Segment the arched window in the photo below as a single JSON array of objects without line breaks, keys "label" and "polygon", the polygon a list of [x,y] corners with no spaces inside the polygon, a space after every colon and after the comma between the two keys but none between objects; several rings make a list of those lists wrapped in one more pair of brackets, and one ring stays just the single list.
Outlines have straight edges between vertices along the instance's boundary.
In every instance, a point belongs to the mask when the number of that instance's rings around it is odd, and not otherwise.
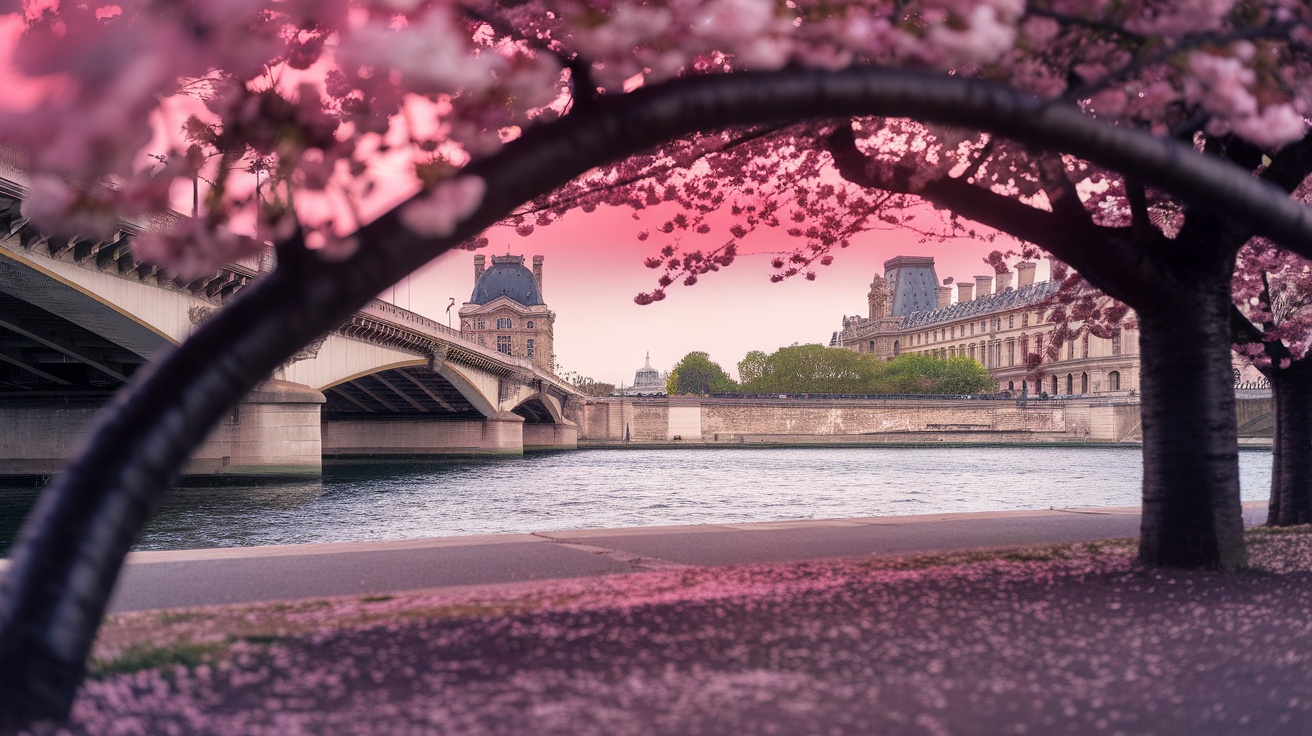
[{"label": "arched window", "polygon": [[497,329],[512,329],[512,322],[510,318],[498,318],[496,323]]},{"label": "arched window", "polygon": [[875,341],[870,339],[868,347],[869,352],[873,353],[875,350]]},{"label": "arched window", "polygon": [[1082,358],[1089,358],[1090,339],[1090,335],[1086,333],[1082,339]]},{"label": "arched window", "polygon": [[1007,388],[1010,392],[1010,390],[1014,390],[1014,381],[1008,381],[1008,385]]},{"label": "arched window", "polygon": [[893,354],[896,358],[900,353],[900,341],[895,340],[893,344]]},{"label": "arched window", "polygon": [[1111,338],[1111,355],[1120,355],[1122,350],[1121,335],[1121,330],[1118,329],[1113,331]]},{"label": "arched window", "polygon": [[1109,391],[1120,391],[1120,375],[1118,371],[1111,371],[1108,375],[1108,387]]},{"label": "arched window", "polygon": [[535,329],[535,325],[534,321],[529,320],[526,324],[526,328],[529,329]]},{"label": "arched window", "polygon": [[528,338],[526,344],[526,357],[532,360],[535,356],[535,340],[532,338]]},{"label": "arched window", "polygon": [[1073,375],[1068,373],[1066,380],[1066,395],[1074,394],[1074,382]]},{"label": "arched window", "polygon": [[1051,394],[1055,396],[1059,394],[1059,389],[1058,378],[1055,374],[1051,379]]},{"label": "arched window", "polygon": [[1087,372],[1084,373],[1082,373],[1081,382],[1081,394],[1089,394],[1089,377]]}]

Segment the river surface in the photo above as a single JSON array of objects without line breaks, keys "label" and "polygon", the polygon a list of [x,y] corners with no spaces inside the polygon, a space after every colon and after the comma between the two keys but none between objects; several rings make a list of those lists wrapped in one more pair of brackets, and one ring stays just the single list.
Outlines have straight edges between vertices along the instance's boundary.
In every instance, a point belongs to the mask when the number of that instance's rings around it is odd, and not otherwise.
[{"label": "river surface", "polygon": [[[1139,448],[858,448],[587,450],[444,464],[330,467],[321,482],[187,486],[171,491],[135,548],[146,550],[384,540],[440,536],[594,528],[855,517],[980,511],[1138,505],[1140,498],[1141,468]],[[0,487],[0,551],[8,547],[39,492],[36,488]],[[1243,500],[1265,500],[1269,491],[1271,451],[1243,451],[1239,456]]]}]

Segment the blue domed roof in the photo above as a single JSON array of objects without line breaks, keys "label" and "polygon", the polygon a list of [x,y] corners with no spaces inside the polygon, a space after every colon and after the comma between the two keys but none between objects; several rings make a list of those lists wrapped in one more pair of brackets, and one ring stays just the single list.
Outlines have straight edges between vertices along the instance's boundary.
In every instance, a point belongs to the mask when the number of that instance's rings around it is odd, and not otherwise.
[{"label": "blue domed roof", "polygon": [[492,266],[483,272],[476,281],[470,301],[477,304],[485,304],[501,296],[505,296],[524,306],[543,305],[539,287],[531,271],[523,265],[524,261],[523,256],[492,256]]}]

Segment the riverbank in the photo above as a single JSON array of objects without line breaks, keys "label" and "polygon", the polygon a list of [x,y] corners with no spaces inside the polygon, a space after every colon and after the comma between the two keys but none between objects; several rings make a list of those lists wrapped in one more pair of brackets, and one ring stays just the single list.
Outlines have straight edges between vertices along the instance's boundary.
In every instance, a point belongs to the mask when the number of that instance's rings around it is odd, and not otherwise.
[{"label": "riverbank", "polygon": [[1302,528],[1292,533],[1248,532],[1253,570],[1238,574],[1154,570],[1135,565],[1132,541],[1093,542],[947,554],[683,568],[633,574],[408,594],[118,614],[107,619],[97,646],[93,674],[76,705],[72,733],[606,734],[855,733],[908,734],[1101,733],[1148,734],[1307,733],[1312,727],[1312,627],[1312,534]]}]

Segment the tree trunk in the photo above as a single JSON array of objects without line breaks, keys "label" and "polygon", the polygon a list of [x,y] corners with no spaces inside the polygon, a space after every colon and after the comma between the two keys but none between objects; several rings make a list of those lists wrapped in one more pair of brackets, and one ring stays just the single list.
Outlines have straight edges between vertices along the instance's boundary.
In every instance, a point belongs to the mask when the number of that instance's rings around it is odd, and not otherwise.
[{"label": "tree trunk", "polygon": [[1170,299],[1161,299],[1156,307],[1139,311],[1144,476],[1140,560],[1149,565],[1236,570],[1246,565],[1239,487],[1236,415],[1231,364],[1229,268],[1216,264]]},{"label": "tree trunk", "polygon": [[1293,363],[1285,371],[1274,366],[1269,375],[1271,387],[1274,417],[1271,491],[1267,524],[1273,526],[1286,526],[1312,523],[1312,360],[1304,359]]}]

